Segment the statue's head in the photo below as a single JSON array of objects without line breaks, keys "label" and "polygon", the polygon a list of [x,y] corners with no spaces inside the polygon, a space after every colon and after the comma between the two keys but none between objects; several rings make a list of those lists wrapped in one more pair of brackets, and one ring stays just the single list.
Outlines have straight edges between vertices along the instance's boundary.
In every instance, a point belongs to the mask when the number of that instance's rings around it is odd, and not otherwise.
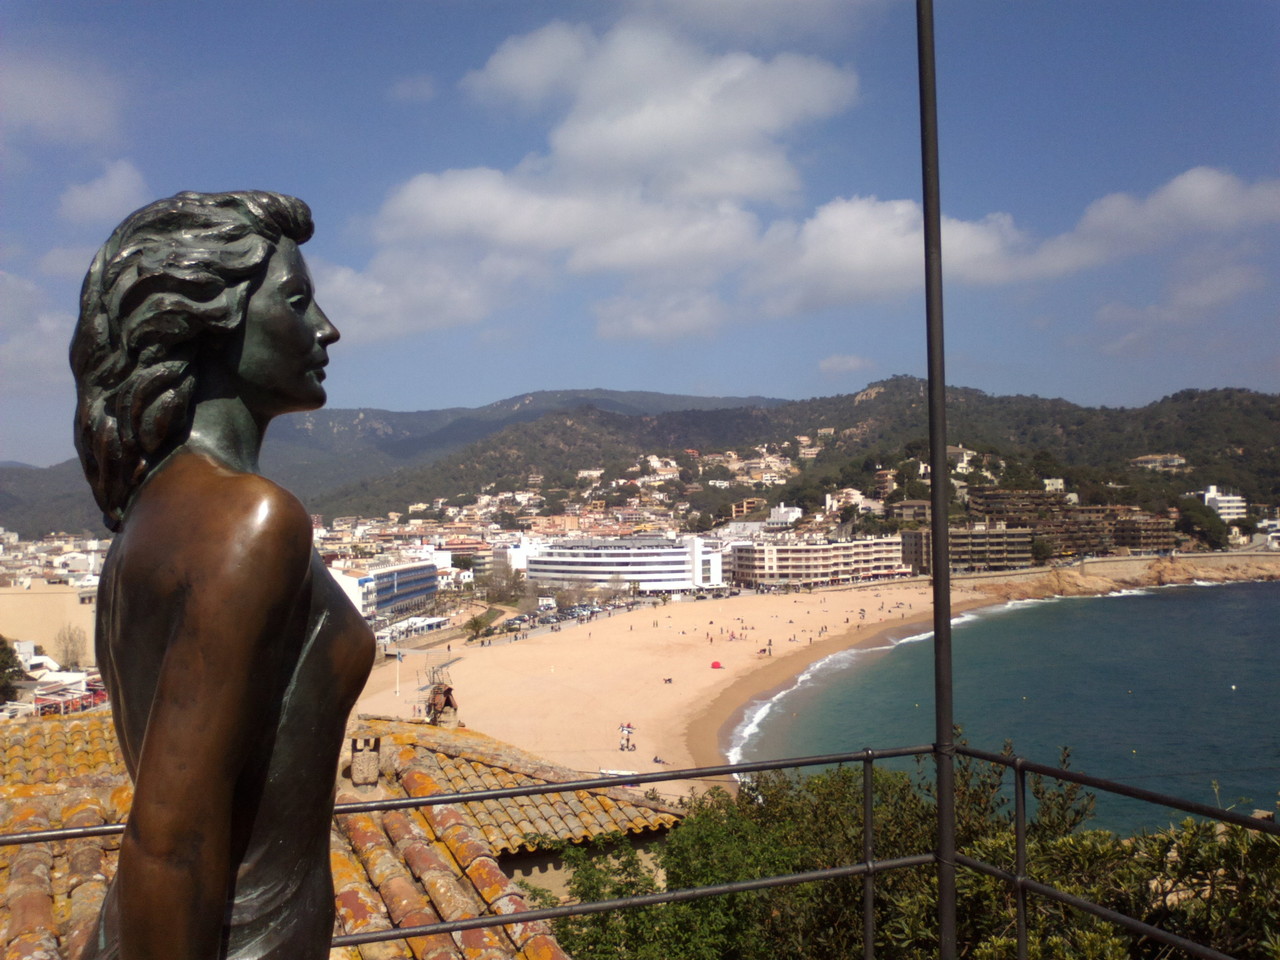
[{"label": "statue's head", "polygon": [[201,355],[224,345],[243,325],[250,298],[263,279],[273,252],[284,237],[298,245],[310,238],[313,228],[309,207],[295,198],[257,190],[212,194],[184,192],[141,208],[124,220],[98,252],[83,282],[79,320],[72,340],[70,358],[77,389],[75,445],[107,526],[115,531],[131,494],[160,459],[189,435]]}]

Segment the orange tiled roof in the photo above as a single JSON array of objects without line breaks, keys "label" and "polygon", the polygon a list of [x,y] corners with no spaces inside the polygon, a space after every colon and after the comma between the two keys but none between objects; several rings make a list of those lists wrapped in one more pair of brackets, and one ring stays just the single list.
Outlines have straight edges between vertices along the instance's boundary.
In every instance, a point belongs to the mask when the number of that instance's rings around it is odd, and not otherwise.
[{"label": "orange tiled roof", "polygon": [[[660,831],[676,821],[676,811],[623,790],[603,790],[335,816],[330,840],[339,933],[357,933],[493,914],[508,916],[528,909],[522,893],[502,871],[496,860],[505,853],[532,848],[535,833],[577,842],[602,833]],[[122,822],[133,798],[108,713],[0,722],[0,832],[7,833]],[[119,852],[116,836],[0,847],[0,955],[7,960],[69,960],[77,955],[92,930]],[[376,788],[354,788],[346,776],[338,779],[338,802],[577,779],[577,773],[549,766],[528,754],[478,733],[361,717],[351,735],[382,737],[381,776]],[[527,922],[433,937],[385,942],[332,950],[331,960],[568,960],[545,924]]]},{"label": "orange tiled roof", "polygon": [[44,717],[0,723],[0,790],[19,784],[34,785],[59,783],[70,777],[104,774],[124,775],[126,771],[118,748],[110,713],[102,711],[78,714],[73,717]]},{"label": "orange tiled roof", "polygon": [[[591,775],[555,766],[513,746],[467,729],[444,729],[416,722],[362,716],[354,726],[353,736],[382,738],[381,776],[397,796],[424,796],[444,792],[464,792],[590,779]],[[665,831],[679,819],[678,809],[622,788],[547,794],[460,804],[462,816],[498,854],[537,850],[539,837],[578,843],[611,833],[636,834]]]}]

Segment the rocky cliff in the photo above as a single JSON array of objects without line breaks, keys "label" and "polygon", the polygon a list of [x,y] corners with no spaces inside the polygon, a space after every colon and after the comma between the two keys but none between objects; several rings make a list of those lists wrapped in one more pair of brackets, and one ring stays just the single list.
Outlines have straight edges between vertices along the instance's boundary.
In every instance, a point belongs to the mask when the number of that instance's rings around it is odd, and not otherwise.
[{"label": "rocky cliff", "polygon": [[1118,559],[991,578],[957,578],[956,582],[988,596],[995,602],[1061,596],[1085,596],[1105,594],[1128,589],[1198,582],[1257,581],[1280,579],[1280,554],[1214,554],[1202,556],[1187,555],[1174,557]]}]

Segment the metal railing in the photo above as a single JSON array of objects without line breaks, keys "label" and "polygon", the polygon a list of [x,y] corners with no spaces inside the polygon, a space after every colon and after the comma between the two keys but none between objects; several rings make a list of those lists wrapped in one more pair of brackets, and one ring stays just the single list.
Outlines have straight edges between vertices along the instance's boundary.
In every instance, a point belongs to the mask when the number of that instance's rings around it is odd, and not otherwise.
[{"label": "metal railing", "polygon": [[[339,804],[334,813],[355,813],[449,803],[482,801],[561,792],[730,776],[777,770],[856,763],[862,764],[862,861],[842,866],[608,900],[537,909],[502,918],[485,917],[339,936],[332,943],[336,947],[454,932],[473,928],[559,919],[849,877],[862,876],[863,956],[868,960],[874,957],[875,914],[874,905],[875,876],[889,871],[939,864],[940,850],[881,860],[875,858],[873,766],[876,760],[937,755],[936,744],[723,765],[432,796]],[[1030,878],[1027,873],[1028,816],[1026,798],[1026,775],[1040,775],[1280,837],[1280,823],[1033,761],[1013,754],[998,754],[956,744],[954,753],[1009,768],[1014,773],[1014,827],[1016,862],[1015,872],[954,852],[955,865],[1005,881],[1015,892],[1018,959],[1028,957],[1027,893],[1078,909],[1148,938],[1207,960],[1233,960],[1229,955]]]},{"label": "metal railing", "polygon": [[[914,746],[741,763],[435,795],[336,804],[335,815],[376,812],[646,784],[740,776],[761,772],[859,763],[862,767],[862,860],[842,866],[665,891],[638,896],[536,909],[501,916],[488,914],[457,920],[342,935],[334,938],[331,946],[341,947],[580,916],[850,877],[862,877],[863,957],[874,958],[876,876],[892,871],[939,864],[940,849],[886,859],[875,858],[874,762],[895,758],[937,756],[937,745]],[[1207,960],[1231,960],[1229,955],[1033,879],[1027,872],[1028,817],[1025,782],[1028,775],[1044,776],[1279,837],[1280,823],[1033,761],[1014,754],[994,753],[958,744],[954,753],[1007,768],[1013,772],[1015,864],[1013,872],[957,852],[954,856],[955,865],[1006,882],[1015,894],[1017,958],[1028,957],[1027,893],[1080,910],[1139,935]],[[89,827],[52,829],[0,835],[0,846],[72,840],[121,834],[126,826],[120,823]]]},{"label": "metal railing", "polygon": [[1280,837],[1280,823],[1128,785],[1078,772],[1034,762],[1013,754],[997,754],[961,745],[956,748],[957,753],[1012,769],[1014,776],[1014,825],[1016,866],[1013,873],[957,852],[957,863],[969,869],[1006,881],[1015,891],[1017,960],[1024,960],[1028,955],[1027,906],[1025,894],[1029,892],[1088,913],[1158,942],[1179,948],[1193,956],[1221,960],[1231,960],[1230,956],[1209,946],[1196,943],[1100,905],[1033,880],[1027,873],[1027,844],[1028,824],[1026,794],[1026,776],[1036,774],[1199,816]]},{"label": "metal railing", "polygon": [[[863,860],[844,866],[589,903],[340,936],[332,941],[338,947],[592,914],[855,876],[862,877],[863,953],[873,958],[875,875],[930,864],[936,871],[939,960],[956,960],[956,867],[1004,880],[1015,893],[1018,958],[1028,957],[1027,894],[1064,904],[1195,956],[1220,960],[1227,955],[1032,879],[1027,874],[1026,774],[1050,777],[1277,836],[1280,828],[1276,823],[1008,755],[975,750],[954,741],[948,512],[949,465],[946,456],[946,427],[938,136],[932,0],[916,0],[917,48],[920,112],[930,461],[932,482],[931,546],[934,623],[935,742],[931,745],[638,774],[541,785],[337,805],[336,815],[731,775],[810,766],[860,762],[863,766]],[[933,756],[935,766],[936,846],[929,852],[883,860],[875,860],[873,769],[874,761],[905,756]],[[959,853],[956,848],[954,766],[957,755],[1006,766],[1013,770],[1015,863],[1013,872]],[[124,824],[0,835],[0,846],[121,834]]]}]

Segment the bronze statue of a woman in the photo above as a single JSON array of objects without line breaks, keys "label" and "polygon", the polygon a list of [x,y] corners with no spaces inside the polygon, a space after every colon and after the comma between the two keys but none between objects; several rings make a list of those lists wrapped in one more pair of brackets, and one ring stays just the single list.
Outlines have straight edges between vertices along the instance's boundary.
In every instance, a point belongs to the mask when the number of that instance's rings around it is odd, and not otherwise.
[{"label": "bronze statue of a woman", "polygon": [[298,247],[312,235],[311,211],[297,199],[265,192],[185,193],[152,204],[127,217],[98,253],[85,279],[70,359],[77,383],[76,447],[113,539],[99,586],[95,646],[134,794],[117,868],[85,959],[325,958],[335,917],[328,849],[335,777],[346,720],[372,665],[373,641],[369,629],[313,552],[311,520],[299,500],[258,473],[259,451],[268,422],[279,414],[321,407],[327,350],[339,334],[315,302],[311,279]]}]

